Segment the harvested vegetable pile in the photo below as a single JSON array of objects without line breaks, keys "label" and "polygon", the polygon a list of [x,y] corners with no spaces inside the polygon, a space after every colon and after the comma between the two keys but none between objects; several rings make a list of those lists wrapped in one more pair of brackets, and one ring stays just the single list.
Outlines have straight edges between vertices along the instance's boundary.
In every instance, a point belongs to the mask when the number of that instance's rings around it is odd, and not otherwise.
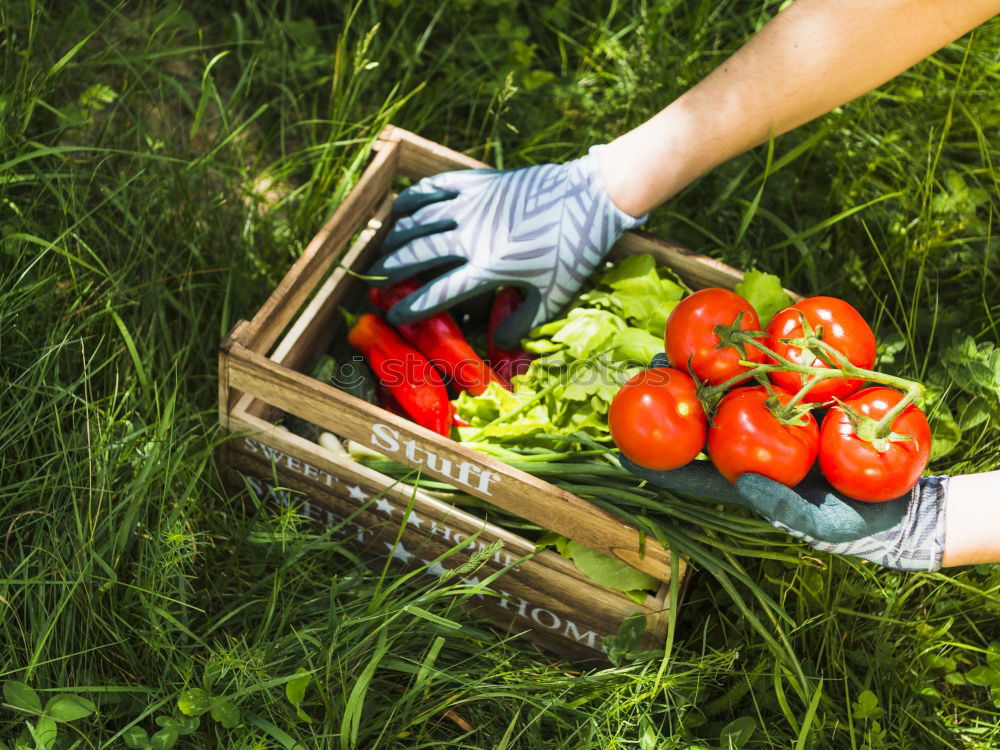
[{"label": "harvested vegetable pile", "polygon": [[[696,458],[707,470],[705,411],[733,423],[731,402],[745,392],[761,391],[754,401],[758,419],[782,434],[810,433],[790,476],[787,460],[746,462],[755,449],[723,449],[721,436],[741,433],[733,424],[709,428],[708,452],[730,482],[745,471],[762,472],[794,485],[810,467],[818,454],[819,430],[807,407],[830,406],[832,398],[847,397],[869,378],[895,383],[899,379],[864,370],[865,377],[846,381],[842,367],[867,368],[874,362],[874,338],[863,356],[844,363],[825,351],[840,344],[808,320],[808,300],[794,307],[776,276],[750,271],[735,292],[718,289],[693,293],[650,255],[635,255],[608,266],[560,318],[536,328],[517,351],[500,351],[491,338],[494,328],[519,303],[516,289],[501,289],[493,303],[487,334],[465,320],[469,341],[451,313],[439,313],[426,320],[394,329],[375,312],[347,313],[349,340],[374,373],[348,350],[337,351],[351,377],[354,392],[396,413],[566,489],[617,514],[715,575],[736,601],[743,602],[734,580],[760,597],[759,589],[724,555],[738,539],[742,554],[781,558],[774,548],[781,544],[770,525],[733,508],[699,502],[645,484],[621,466],[618,449],[646,468],[677,468]],[[642,600],[659,582],[624,564],[440,482],[419,479],[422,487],[534,540],[538,548],[553,547],[593,580]],[[663,358],[666,337],[666,352],[679,361],[687,359],[687,371],[669,370],[674,381],[686,380],[700,426],[686,457],[672,464],[653,465],[630,453],[629,440],[659,457],[676,449],[683,424],[667,431],[647,407],[622,411],[633,386],[665,368],[647,369],[655,357]],[[350,454],[373,468],[405,481],[416,478],[413,469],[351,442]],[[370,290],[369,302],[382,311],[420,286],[413,279],[385,288]],[[690,327],[693,313],[702,351],[685,350],[679,328]],[[785,325],[790,317],[800,328],[770,339],[759,329]],[[794,396],[768,380],[795,378],[800,386]],[[338,384],[335,363],[325,357],[320,376]],[[733,388],[754,377],[762,386]],[[326,446],[337,443],[328,432],[318,439]],[[785,345],[780,354],[760,341],[762,337],[773,346]],[[765,638],[774,639],[761,623],[754,621]],[[916,388],[905,396],[911,402],[920,390]],[[777,614],[775,602],[763,602]]]}]

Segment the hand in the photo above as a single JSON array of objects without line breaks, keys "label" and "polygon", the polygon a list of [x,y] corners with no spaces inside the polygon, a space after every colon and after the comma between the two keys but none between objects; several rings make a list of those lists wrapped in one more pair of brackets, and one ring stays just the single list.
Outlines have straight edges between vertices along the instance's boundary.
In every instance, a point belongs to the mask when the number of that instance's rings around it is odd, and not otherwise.
[{"label": "hand", "polygon": [[707,461],[696,461],[673,471],[644,470],[621,455],[621,464],[635,475],[658,487],[723,503],[741,505],[751,508],[773,525],[819,550],[862,558],[892,569],[911,571],[935,571],[940,569],[944,546],[944,507],[949,477],[928,477],[923,479],[905,496],[884,503],[866,503],[839,496],[821,477],[809,477],[793,489],[758,474],[744,474],[732,485]]},{"label": "hand", "polygon": [[721,475],[708,460],[695,460],[680,468],[668,471],[661,471],[643,468],[631,461],[623,454],[619,454],[619,460],[623,468],[652,485],[674,492],[731,505],[746,506],[747,502],[734,485]]},{"label": "hand", "polygon": [[496,331],[495,339],[502,348],[513,348],[530,329],[552,318],[570,301],[624,231],[639,226],[646,217],[634,218],[618,209],[608,195],[599,172],[597,146],[584,157],[561,165],[544,165],[509,171],[461,170],[425,178],[399,195],[393,209],[401,217],[383,243],[384,256],[369,270],[370,275],[388,277],[375,285],[390,284],[423,271],[458,265],[401,300],[388,311],[389,321],[396,325],[414,322],[470,297],[499,286],[514,285],[525,291],[525,301]]}]

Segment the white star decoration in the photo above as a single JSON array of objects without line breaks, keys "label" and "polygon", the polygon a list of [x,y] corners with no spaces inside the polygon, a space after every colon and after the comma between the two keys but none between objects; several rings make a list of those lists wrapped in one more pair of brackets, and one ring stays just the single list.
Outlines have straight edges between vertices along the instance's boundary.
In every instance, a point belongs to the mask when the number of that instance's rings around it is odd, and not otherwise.
[{"label": "white star decoration", "polygon": [[423,521],[416,513],[417,512],[411,510],[406,520],[408,524],[413,526],[416,528],[421,528]]},{"label": "white star decoration", "polygon": [[386,515],[391,517],[394,508],[384,497],[377,500],[375,504],[376,509],[380,512]]},{"label": "white star decoration", "polygon": [[355,485],[350,488],[349,493],[349,497],[354,500],[361,502],[366,501],[369,497],[359,486]]},{"label": "white star decoration", "polygon": [[440,562],[432,562],[424,560],[424,564],[427,565],[427,573],[439,578],[448,570],[442,566]]},{"label": "white star decoration", "polygon": [[394,559],[401,561],[404,565],[409,563],[411,558],[413,557],[413,553],[408,552],[401,543],[394,545],[385,541],[385,546],[390,550]]}]

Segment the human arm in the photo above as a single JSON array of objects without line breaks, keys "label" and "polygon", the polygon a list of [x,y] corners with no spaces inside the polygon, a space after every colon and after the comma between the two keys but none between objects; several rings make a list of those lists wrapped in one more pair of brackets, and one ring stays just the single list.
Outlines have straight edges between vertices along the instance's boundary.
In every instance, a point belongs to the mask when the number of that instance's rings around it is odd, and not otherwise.
[{"label": "human arm", "polygon": [[884,503],[861,503],[840,496],[824,482],[806,482],[795,488],[788,488],[758,475],[745,475],[737,480],[736,489],[749,506],[776,526],[818,548],[835,553],[859,556],[899,569],[928,570],[972,564],[1000,562],[1000,470],[976,474],[925,478],[906,496]]},{"label": "human arm", "polygon": [[[671,491],[723,503],[748,507],[776,527],[822,551],[863,558],[890,568],[914,571],[929,571],[968,564],[1000,562],[1000,471],[954,476],[933,476],[920,479],[907,494],[886,502],[860,502],[845,496],[833,488],[816,468],[793,488],[756,473],[742,474],[733,484],[722,476],[710,461],[694,461],[679,469],[668,471],[649,470],[630,461],[623,451],[618,457],[622,466],[647,483]],[[657,353],[649,367],[661,367],[668,364],[665,356]]]},{"label": "human arm", "polygon": [[601,154],[601,176],[614,203],[626,213],[640,215],[659,205],[701,175],[730,158],[821,115],[878,86],[1000,12],[999,0],[799,0],[768,21],[749,41],[708,76],[646,122],[611,142]]}]

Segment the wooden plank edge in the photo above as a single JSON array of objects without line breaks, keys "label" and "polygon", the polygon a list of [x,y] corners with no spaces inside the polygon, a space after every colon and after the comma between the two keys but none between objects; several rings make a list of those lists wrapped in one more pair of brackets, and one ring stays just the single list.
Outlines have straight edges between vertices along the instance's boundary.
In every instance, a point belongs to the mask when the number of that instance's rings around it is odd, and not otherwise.
[{"label": "wooden plank edge", "polygon": [[[525,638],[578,663],[604,658],[601,648],[603,638],[614,632],[604,623],[589,623],[576,618],[570,623],[569,618],[552,611],[551,602],[539,603],[531,586],[501,577],[482,594],[473,594],[463,606],[473,614],[491,623],[494,629]],[[378,571],[388,559],[395,569],[414,570],[408,556],[419,553],[415,546],[412,553],[402,545],[396,545],[391,525],[383,522],[377,527],[370,526],[364,513],[352,512],[326,500],[320,501],[298,495],[294,488],[275,486],[272,481],[261,476],[267,469],[261,462],[247,463],[245,455],[236,454],[234,461],[224,471],[224,478],[229,485],[241,490],[247,483],[258,497],[270,494],[280,494],[284,499],[270,501],[279,507],[297,507],[300,513],[317,523],[339,528],[339,534],[359,555],[361,562]],[[439,556],[440,545],[427,545],[422,575],[433,575],[428,561]],[[566,630],[560,635],[546,637],[538,625],[557,625],[552,616],[559,617],[558,625]],[[470,586],[482,586],[484,579],[472,572],[461,581]],[[377,540],[388,547],[380,552],[375,544]],[[289,481],[283,474],[275,478],[282,482]],[[531,622],[532,613],[540,621],[537,625]],[[444,562],[455,558],[452,554]]]},{"label": "wooden plank edge", "polygon": [[235,344],[244,342],[248,323],[244,320],[237,320],[224,340],[220,343],[218,351],[218,410],[219,422],[223,429],[228,429],[229,419],[232,407],[245,395],[235,391],[231,386],[229,380],[230,371],[229,364],[229,353]]},{"label": "wooden plank edge", "polygon": [[[422,502],[425,507],[439,517],[444,517],[449,513],[454,513],[461,523],[471,526],[486,524],[490,534],[508,539],[519,556],[531,553],[535,545],[522,537],[432,496],[417,488],[370,468],[348,457],[340,456],[319,445],[250,414],[234,410],[230,423],[233,434],[265,441],[273,448],[287,455],[305,456],[323,471],[341,478],[347,483],[369,487],[397,487],[393,492],[411,493]],[[545,562],[546,566],[563,575],[577,579],[582,585],[595,586],[593,581],[579,572],[573,563],[550,550],[537,553]],[[650,602],[651,609],[658,606]]]},{"label": "wooden plank edge", "polygon": [[[465,540],[483,550],[495,539],[493,533],[499,532],[502,540],[515,542],[484,561],[485,575],[507,569],[491,588],[510,601],[496,602],[480,594],[480,599],[493,604],[491,615],[505,620],[522,618],[529,627],[537,626],[574,635],[590,634],[593,647],[599,647],[596,634],[602,638],[615,633],[623,620],[633,613],[647,614],[647,625],[655,626],[656,609],[660,607],[660,597],[648,597],[644,605],[637,604],[625,596],[563,573],[561,565],[551,566],[552,561],[565,562],[551,551],[526,558],[517,552],[533,551],[533,544],[499,527],[492,527],[474,516],[463,524],[455,508],[433,501],[444,516],[435,515],[435,507],[426,507],[415,494],[411,500],[405,490],[368,494],[375,488],[332,482],[314,465],[311,471],[293,473],[274,456],[261,451],[261,445],[234,448],[229,467],[266,485],[279,505],[298,505],[307,516],[332,526],[340,524],[342,535],[359,548],[374,551],[373,562],[380,564],[390,556],[407,565],[415,559],[424,564],[424,573],[438,576],[465,563],[476,548],[455,549],[455,545]],[[479,585],[479,573],[470,573],[464,582]],[[483,529],[483,536],[470,542],[476,527]],[[411,516],[404,518],[403,511],[412,503]],[[661,635],[649,628],[648,636],[655,639]],[[328,508],[325,512],[315,510],[315,503]]]},{"label": "wooden plank edge", "polygon": [[418,179],[442,172],[462,169],[493,168],[483,162],[401,128],[389,126],[393,128],[387,135],[390,139],[400,144],[399,173],[414,179]]},{"label": "wooden plank edge", "polygon": [[[605,588],[558,563],[563,558],[549,549],[536,553],[533,544],[513,533],[453,508],[426,503],[426,498],[407,493],[401,488],[381,488],[341,481],[324,484],[330,478],[317,471],[314,478],[288,469],[257,445],[240,444],[233,447],[231,467],[251,474],[280,490],[283,506],[301,506],[305,516],[332,524],[347,520],[342,526],[343,534],[372,549],[380,560],[394,554],[401,561],[428,566],[432,575],[442,575],[449,570],[459,570],[473,555],[487,550],[498,540],[502,546],[482,560],[481,574],[502,573],[500,587],[537,593],[534,603],[565,610],[576,603],[587,602],[587,610],[580,615],[582,622],[598,626],[608,616],[621,620],[630,613],[655,611],[660,605],[655,596],[648,596],[641,605],[620,592]],[[303,459],[295,459],[312,469],[319,469]],[[324,517],[323,508],[334,511]],[[398,535],[400,539],[398,550],[395,541]]]}]

